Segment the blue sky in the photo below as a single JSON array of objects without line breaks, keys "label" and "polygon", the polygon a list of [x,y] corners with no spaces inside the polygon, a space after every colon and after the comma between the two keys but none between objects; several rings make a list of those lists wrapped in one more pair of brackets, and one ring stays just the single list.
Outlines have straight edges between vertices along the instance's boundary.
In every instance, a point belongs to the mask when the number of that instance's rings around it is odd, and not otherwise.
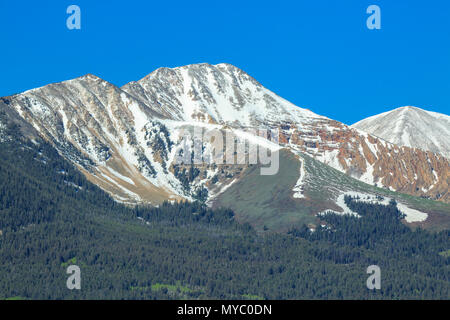
[{"label": "blue sky", "polygon": [[[0,97],[36,87],[77,77],[87,73],[93,73],[119,86],[133,80],[138,80],[159,67],[172,67],[201,62],[217,63],[228,62],[246,71],[268,88],[299,106],[308,108],[317,113],[350,124],[368,116],[406,105],[413,105],[429,110],[450,114],[450,0],[417,1],[413,0],[365,0],[255,1],[235,0],[219,1],[135,1],[80,1],[21,1],[1,0],[0,5],[0,32],[2,44],[0,51]],[[81,30],[68,30],[66,26],[66,9],[71,3],[81,7]],[[381,30],[369,30],[366,26],[366,7],[376,3],[381,9]]]}]

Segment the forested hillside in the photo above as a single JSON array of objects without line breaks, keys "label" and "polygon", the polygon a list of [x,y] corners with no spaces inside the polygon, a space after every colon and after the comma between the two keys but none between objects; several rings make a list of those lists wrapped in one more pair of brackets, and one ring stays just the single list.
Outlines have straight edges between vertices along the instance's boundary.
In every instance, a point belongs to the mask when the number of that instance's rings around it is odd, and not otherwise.
[{"label": "forested hillside", "polygon": [[[401,223],[401,215],[393,204],[386,206],[369,204],[346,198],[347,206],[360,214],[360,218],[329,214],[322,217],[324,226],[312,231],[307,227],[294,229],[288,234],[273,233],[269,230],[258,233],[249,225],[235,223],[232,211],[226,209],[210,210],[200,203],[163,204],[159,208],[141,207],[128,207],[113,201],[108,195],[91,183],[46,143],[21,140],[17,126],[3,124],[0,148],[0,298],[51,299],[191,299],[204,298],[227,299],[392,299],[447,299],[449,295],[449,251],[450,247],[449,232],[431,233],[419,229],[413,231]],[[366,286],[366,268],[373,264],[379,265],[382,273],[381,290],[369,291]],[[81,269],[81,290],[69,290],[66,286],[66,266],[76,263]]]}]

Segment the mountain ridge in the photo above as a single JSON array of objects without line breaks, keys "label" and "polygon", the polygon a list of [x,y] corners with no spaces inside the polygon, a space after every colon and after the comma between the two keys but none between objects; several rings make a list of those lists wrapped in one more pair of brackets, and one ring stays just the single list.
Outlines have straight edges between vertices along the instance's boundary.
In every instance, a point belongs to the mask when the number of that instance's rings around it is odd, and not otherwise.
[{"label": "mountain ridge", "polygon": [[180,132],[200,126],[205,131],[221,130],[242,138],[242,130],[253,127],[279,130],[279,146],[302,152],[334,168],[366,183],[388,188],[401,192],[448,202],[448,161],[432,153],[394,145],[362,131],[296,106],[267,89],[242,70],[227,64],[196,64],[176,68],[160,68],[140,80],[118,87],[92,74],[30,90],[20,94],[4,98],[7,102],[4,107],[14,111],[40,134],[53,143],[59,152],[78,166],[89,179],[115,196],[119,201],[139,201],[157,204],[168,199],[191,199],[205,188],[210,191],[209,198],[219,189],[238,179],[248,166],[224,166],[219,171],[213,166],[205,164],[195,167],[200,172],[186,177],[191,168],[178,166],[173,163],[174,156],[180,146]]}]

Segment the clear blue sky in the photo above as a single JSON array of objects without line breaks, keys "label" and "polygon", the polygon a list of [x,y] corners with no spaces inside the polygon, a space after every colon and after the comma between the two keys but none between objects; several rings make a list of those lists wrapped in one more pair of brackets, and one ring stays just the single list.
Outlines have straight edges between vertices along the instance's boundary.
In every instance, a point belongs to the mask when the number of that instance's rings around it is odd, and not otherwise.
[{"label": "clear blue sky", "polygon": [[[87,73],[93,73],[119,86],[133,80],[138,80],[160,66],[172,67],[201,62],[217,63],[227,62],[242,68],[268,88],[299,106],[308,108],[315,112],[349,124],[371,115],[406,105],[414,105],[425,109],[450,114],[450,0],[367,0],[251,1],[239,0],[173,1],[110,1],[90,0],[24,1],[0,0],[0,32],[1,38],[0,61],[0,97],[47,84],[77,77]],[[366,9],[371,3],[381,7],[381,30],[368,30],[366,26]],[[67,30],[66,25],[66,8],[74,3],[81,8],[81,30]]]}]

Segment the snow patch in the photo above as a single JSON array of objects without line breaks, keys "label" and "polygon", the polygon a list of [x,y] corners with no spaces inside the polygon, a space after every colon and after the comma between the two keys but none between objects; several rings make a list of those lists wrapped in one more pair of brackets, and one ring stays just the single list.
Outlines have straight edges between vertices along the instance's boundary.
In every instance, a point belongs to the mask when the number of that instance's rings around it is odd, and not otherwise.
[{"label": "snow patch", "polygon": [[[336,203],[344,212],[339,212],[331,211],[334,213],[342,215],[353,215],[359,217],[357,213],[353,211],[346,205],[344,200],[346,196],[350,196],[357,199],[354,201],[383,205],[388,205],[392,199],[388,197],[380,197],[375,195],[357,192],[350,191],[340,194],[337,199]],[[429,214],[408,207],[408,206],[397,201],[397,209],[405,215],[405,219],[407,223],[417,222],[421,222],[426,220]],[[331,210],[326,210],[328,211],[321,212],[317,215],[327,214],[325,213]]]},{"label": "snow patch", "polygon": [[406,215],[405,219],[407,223],[417,222],[421,222],[426,220],[428,216],[428,214],[414,209],[412,209],[401,203],[397,203],[397,207],[400,211]]},{"label": "snow patch", "polygon": [[300,166],[300,174],[299,178],[296,183],[292,191],[294,191],[293,197],[296,198],[303,198],[305,197],[303,193],[304,184],[306,175],[305,168],[305,161],[300,157],[299,156]]},{"label": "snow patch", "polygon": [[116,171],[110,167],[106,167],[113,175],[126,182],[130,184],[135,185],[134,181],[129,178],[125,176],[124,176]]}]

